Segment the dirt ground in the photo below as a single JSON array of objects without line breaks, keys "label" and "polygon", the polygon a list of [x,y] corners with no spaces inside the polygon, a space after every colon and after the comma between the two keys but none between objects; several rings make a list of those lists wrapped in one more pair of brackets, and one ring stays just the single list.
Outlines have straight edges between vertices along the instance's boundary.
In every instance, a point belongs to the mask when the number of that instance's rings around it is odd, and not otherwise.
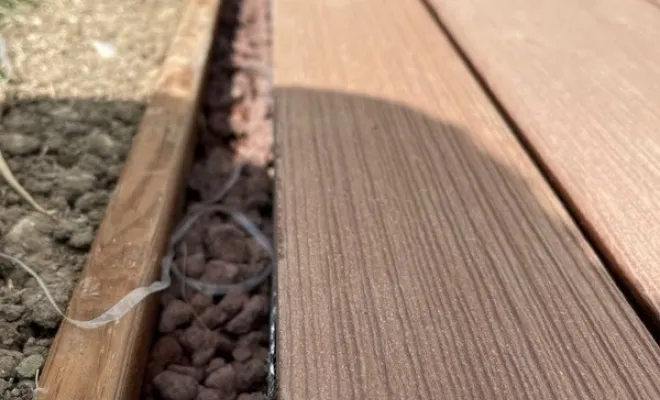
[{"label": "dirt ground", "polygon": [[[183,0],[119,0],[105,2],[90,0],[49,0],[5,14],[0,12],[0,35],[4,40],[11,67],[11,80],[0,83],[0,149],[18,180],[45,209],[55,211],[54,219],[38,213],[0,179],[0,252],[19,258],[32,268],[43,278],[61,307],[65,308],[117,180],[172,36],[182,10]],[[42,367],[60,319],[32,277],[4,261],[0,261],[0,398],[10,400],[31,399],[35,373]]]},{"label": "dirt ground", "polygon": [[[216,198],[228,181],[234,183],[219,203],[228,208],[243,213],[272,243],[273,233],[273,180],[270,170],[273,159],[272,98],[270,75],[270,18],[267,0],[225,0],[222,5],[220,31],[214,44],[209,76],[203,101],[206,130],[202,132],[201,139],[188,183],[187,209]],[[255,287],[233,289],[227,294],[214,296],[197,291],[177,279],[162,297],[163,310],[146,372],[143,398],[150,400],[264,400],[268,394],[271,281],[267,278]],[[251,234],[226,216],[215,214],[200,218],[176,249],[175,264],[190,279],[195,279],[207,284],[238,284],[260,277],[273,266],[268,255]]]}]

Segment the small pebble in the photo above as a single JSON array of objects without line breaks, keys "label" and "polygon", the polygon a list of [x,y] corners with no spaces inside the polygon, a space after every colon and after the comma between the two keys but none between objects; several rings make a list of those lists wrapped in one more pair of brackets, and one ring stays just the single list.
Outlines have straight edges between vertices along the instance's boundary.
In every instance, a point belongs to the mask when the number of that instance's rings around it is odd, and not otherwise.
[{"label": "small pebble", "polygon": [[229,284],[234,282],[239,273],[239,268],[237,265],[220,260],[211,260],[206,265],[205,271],[200,279],[204,282],[220,284]]},{"label": "small pebble", "polygon": [[170,371],[164,371],[155,377],[153,381],[153,385],[156,390],[164,400],[193,400],[196,398],[198,391],[198,383],[193,377]]},{"label": "small pebble", "polygon": [[27,390],[28,391],[32,391],[35,387],[35,383],[33,379],[23,379],[25,380],[21,380],[17,385],[18,388],[22,388]]},{"label": "small pebble", "polygon": [[206,349],[203,349],[195,352],[192,357],[191,361],[193,365],[198,366],[202,366],[208,363],[212,359],[215,354],[215,348],[210,348]]},{"label": "small pebble", "polygon": [[249,359],[252,355],[252,352],[247,348],[242,347],[244,348],[236,348],[232,353],[233,358],[237,361],[245,361]]},{"label": "small pebble", "polygon": [[267,360],[269,355],[269,350],[265,347],[258,347],[254,349],[253,348],[252,356],[253,358],[263,360]]},{"label": "small pebble", "polygon": [[205,381],[205,385],[208,387],[217,389],[225,393],[231,393],[235,391],[235,385],[236,373],[232,365],[227,365],[220,368],[209,374]]},{"label": "small pebble", "polygon": [[193,311],[191,306],[180,300],[175,299],[166,306],[161,315],[159,326],[159,331],[163,333],[170,333],[180,326],[189,322],[193,317]]},{"label": "small pebble", "polygon": [[25,311],[26,307],[22,305],[6,304],[0,304],[0,319],[3,319],[8,322],[13,322],[17,320],[22,316]]},{"label": "small pebble", "polygon": [[237,342],[237,347],[247,347],[249,348],[255,346],[268,344],[269,340],[269,336],[268,333],[260,330],[256,330],[258,331],[253,331],[241,336]]},{"label": "small pebble", "polygon": [[21,335],[18,331],[15,324],[3,321],[0,320],[0,342],[3,346],[8,347],[12,346],[20,339]]},{"label": "small pebble", "polygon": [[262,295],[255,295],[246,303],[242,311],[225,326],[225,331],[236,334],[244,334],[251,330],[254,323],[259,317],[264,316],[267,312],[267,307],[268,301],[266,297]]},{"label": "small pebble", "polygon": [[106,192],[102,191],[95,191],[93,192],[88,192],[83,194],[77,198],[74,205],[75,209],[81,212],[88,212],[92,211],[98,207],[105,207],[108,200],[108,196]]},{"label": "small pebble", "polygon": [[68,170],[68,171],[58,183],[59,185],[59,193],[69,200],[72,201],[80,196],[81,196],[92,191],[97,181],[95,176],[87,172],[76,168]]},{"label": "small pebble", "polygon": [[39,345],[32,343],[26,343],[23,348],[23,354],[28,355],[38,354],[44,356],[47,354],[47,348],[44,346]]},{"label": "small pebble", "polygon": [[114,141],[111,137],[106,134],[102,133],[93,133],[87,138],[88,146],[90,152],[105,159],[110,158],[117,158],[116,149],[116,145]]},{"label": "small pebble", "polygon": [[24,135],[16,133],[6,134],[0,135],[0,149],[10,155],[14,155],[19,156],[31,154],[38,152],[41,148],[41,144],[39,140],[33,136]]},{"label": "small pebble", "polygon": [[53,229],[52,235],[54,239],[60,241],[64,241],[68,240],[72,236],[76,229],[76,226],[70,222],[66,221],[60,221]]},{"label": "small pebble", "polygon": [[232,289],[220,302],[218,305],[221,308],[231,317],[235,316],[243,307],[245,303],[249,300],[249,296],[245,291],[238,289]]},{"label": "small pebble", "polygon": [[0,350],[0,378],[10,378],[13,374],[14,369],[16,368],[24,356],[19,352],[12,351],[8,350]]},{"label": "small pebble", "polygon": [[33,378],[38,370],[43,366],[45,360],[43,356],[36,354],[27,357],[21,361],[15,369],[16,374],[20,377],[25,378]]},{"label": "small pebble", "polygon": [[[40,287],[26,288],[22,295],[23,303],[30,309],[29,317],[32,322],[46,329],[53,329],[57,327],[61,319],[61,317],[58,312],[54,309],[43,292]],[[56,298],[56,302],[62,294],[67,293],[70,288],[66,286],[73,283],[62,281],[50,287],[56,289],[55,293],[61,294]]]},{"label": "small pebble", "polygon": [[226,365],[226,361],[224,359],[220,358],[213,358],[209,363],[206,370],[206,373],[209,374],[214,371]]},{"label": "small pebble", "polygon": [[199,317],[202,322],[210,329],[214,329],[229,319],[229,314],[222,309],[219,305],[207,307]]},{"label": "small pebble", "polygon": [[230,355],[233,350],[234,350],[236,346],[236,342],[232,338],[226,334],[222,333],[218,333],[218,341],[216,347],[219,353],[223,354]]},{"label": "small pebble", "polygon": [[250,258],[250,250],[249,246],[246,242],[244,233],[240,230],[232,225],[228,224],[221,224],[217,225],[213,225],[207,230],[207,234],[205,238],[205,242],[210,258],[223,260],[230,263],[236,263],[240,264],[248,262]]},{"label": "small pebble", "polygon": [[156,365],[164,367],[172,363],[179,363],[183,355],[183,349],[177,340],[170,336],[164,336],[157,340],[152,350],[152,359]]},{"label": "small pebble", "polygon": [[236,379],[236,386],[241,391],[246,391],[252,389],[256,385],[262,382],[266,378],[267,374],[266,360],[252,359],[244,363],[235,363]]},{"label": "small pebble", "polygon": [[198,278],[204,273],[205,263],[205,257],[203,253],[199,252],[194,254],[188,255],[185,260],[185,272],[187,276],[194,278]]},{"label": "small pebble", "polygon": [[197,313],[201,313],[205,308],[212,306],[213,302],[213,298],[210,296],[203,293],[196,293],[189,299],[190,305],[194,308]]},{"label": "small pebble", "polygon": [[0,379],[0,395],[1,395],[11,386],[9,382],[3,379]]},{"label": "small pebble", "polygon": [[186,366],[173,364],[167,367],[167,369],[174,372],[181,374],[190,376],[194,378],[200,383],[204,378],[204,371],[203,369],[190,366]]},{"label": "small pebble", "polygon": [[182,345],[192,352],[201,350],[216,349],[220,338],[220,333],[209,330],[205,327],[197,325],[192,325],[184,331],[183,337],[181,338]]},{"label": "small pebble", "polygon": [[94,235],[93,231],[91,227],[88,227],[74,233],[68,240],[68,245],[76,249],[85,250],[89,249],[94,239]]}]

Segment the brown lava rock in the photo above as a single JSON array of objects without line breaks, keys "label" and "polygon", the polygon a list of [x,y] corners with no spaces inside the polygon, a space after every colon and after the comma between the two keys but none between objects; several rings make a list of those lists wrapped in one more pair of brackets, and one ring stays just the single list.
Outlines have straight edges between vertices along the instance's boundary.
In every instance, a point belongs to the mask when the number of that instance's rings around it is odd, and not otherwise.
[{"label": "brown lava rock", "polygon": [[159,331],[165,333],[170,333],[180,326],[190,321],[193,317],[193,311],[191,306],[180,300],[174,299],[167,305],[161,315],[159,326]]},{"label": "brown lava rock", "polygon": [[220,306],[216,305],[207,308],[200,316],[200,320],[207,328],[212,329],[216,328],[229,319],[227,312],[223,310]]},{"label": "brown lava rock", "polygon": [[[241,212],[268,238],[273,234],[272,204],[273,200],[273,181],[268,172],[269,164],[272,159],[272,104],[269,79],[266,75],[269,49],[267,12],[268,2],[261,0],[225,0],[222,8],[225,12],[213,48],[203,105],[205,128],[201,130],[200,149],[193,163],[188,185],[190,199],[205,201],[214,199],[236,171],[236,162],[246,162],[230,188],[220,201],[223,206]],[[162,312],[159,322],[159,333],[150,358],[144,388],[145,398],[156,400],[264,400],[262,392],[266,386],[269,331],[267,320],[269,314],[270,282],[265,282],[248,292],[239,288],[214,296],[198,292],[190,286],[183,287],[179,279],[173,279],[172,286],[161,296]],[[268,266],[269,254],[242,228],[224,214],[207,214],[195,223],[175,249],[175,262],[180,271],[190,278],[213,284],[232,284],[257,276]],[[102,142],[103,137],[95,137],[95,146]],[[196,205],[192,201],[187,204],[188,209]]]},{"label": "brown lava rock", "polygon": [[208,348],[204,349],[198,351],[193,354],[192,359],[192,364],[196,366],[203,366],[207,364],[213,357],[215,353],[215,348]]},{"label": "brown lava rock", "polygon": [[[205,271],[205,257],[204,253],[200,252],[191,255],[187,255],[185,259],[185,274],[192,278],[199,278]],[[201,245],[201,239],[200,242]]]},{"label": "brown lava rock", "polygon": [[153,347],[151,355],[151,360],[157,365],[163,368],[172,363],[178,362],[183,357],[183,350],[179,342],[173,336],[163,336],[157,340]]},{"label": "brown lava rock", "polygon": [[252,356],[252,352],[250,349],[243,347],[239,348],[236,348],[232,353],[233,358],[237,361],[242,362],[247,360]]},{"label": "brown lava rock", "polygon": [[250,259],[250,248],[246,240],[245,234],[238,228],[231,224],[226,224],[222,225],[209,226],[205,239],[205,243],[208,254],[210,258],[222,260],[231,263],[247,263]]},{"label": "brown lava rock", "polygon": [[219,333],[198,325],[193,325],[186,329],[181,340],[184,347],[191,352],[208,349],[216,349],[218,344],[221,339]]},{"label": "brown lava rock", "polygon": [[264,360],[252,359],[245,362],[238,362],[234,364],[236,376],[236,385],[239,391],[247,391],[254,388],[264,381],[267,375],[267,368]]},{"label": "brown lava rock", "polygon": [[193,400],[197,397],[198,389],[198,384],[195,378],[168,370],[161,373],[154,378],[153,383],[154,388],[164,400]]},{"label": "brown lava rock", "polygon": [[211,360],[208,365],[206,371],[207,374],[209,374],[222,367],[226,365],[226,361],[224,359],[220,358],[216,358],[212,360]]},{"label": "brown lava rock", "polygon": [[248,332],[253,326],[256,320],[260,317],[267,315],[268,309],[268,299],[262,295],[254,295],[245,305],[241,312],[224,326],[226,331],[236,334],[243,334]]},{"label": "brown lava rock", "polygon": [[248,294],[243,291],[244,290],[237,289],[233,290],[230,290],[228,294],[219,302],[218,306],[230,316],[232,317],[239,313],[243,307],[247,302],[249,298]]},{"label": "brown lava rock", "polygon": [[205,376],[205,372],[202,368],[190,366],[178,365],[173,364],[168,366],[167,370],[180,374],[190,376],[194,378],[199,382],[203,380]]},{"label": "brown lava rock", "polygon": [[204,383],[208,387],[216,389],[226,394],[235,392],[235,383],[237,375],[234,369],[233,365],[226,365],[221,367],[209,374]]},{"label": "brown lava rock", "polygon": [[189,298],[190,304],[193,308],[197,314],[198,314],[205,310],[213,305],[213,299],[211,296],[201,293],[196,293]]},{"label": "brown lava rock", "polygon": [[231,263],[220,260],[216,259],[208,262],[205,267],[205,271],[200,279],[205,282],[219,284],[227,284],[234,283],[239,274],[239,266]]}]

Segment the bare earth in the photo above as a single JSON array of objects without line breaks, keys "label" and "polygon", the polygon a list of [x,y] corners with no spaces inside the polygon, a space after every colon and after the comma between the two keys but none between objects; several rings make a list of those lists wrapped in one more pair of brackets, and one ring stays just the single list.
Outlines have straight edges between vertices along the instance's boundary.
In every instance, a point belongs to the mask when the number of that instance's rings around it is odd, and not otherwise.
[{"label": "bare earth", "polygon": [[[109,199],[141,118],[152,87],[179,19],[183,4],[182,0],[117,0],[110,2],[87,0],[45,0],[35,8],[24,8],[2,22],[0,34],[5,41],[13,72],[11,82],[0,84],[0,148],[18,180],[45,209],[57,211],[54,220],[36,212],[0,180],[0,252],[20,258],[39,273],[52,291],[57,302],[65,308]],[[42,366],[60,319],[30,275],[0,260],[0,398],[10,400],[31,399],[35,373]]]}]

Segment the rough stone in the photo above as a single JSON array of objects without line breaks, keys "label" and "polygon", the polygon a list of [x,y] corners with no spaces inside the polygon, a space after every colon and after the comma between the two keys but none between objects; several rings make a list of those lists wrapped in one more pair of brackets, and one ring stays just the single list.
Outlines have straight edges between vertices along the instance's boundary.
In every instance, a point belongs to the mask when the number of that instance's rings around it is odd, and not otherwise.
[{"label": "rough stone", "polygon": [[23,355],[19,352],[7,350],[0,350],[0,378],[9,378],[13,375],[13,371],[23,358]]},{"label": "rough stone", "polygon": [[22,360],[15,369],[16,374],[20,377],[25,378],[33,378],[37,372],[43,365],[45,360],[43,356],[37,354],[31,355]]},{"label": "rough stone", "polygon": [[20,319],[26,308],[22,305],[8,304],[0,304],[0,319],[2,319],[9,322],[13,322]]},{"label": "rough stone", "polygon": [[198,391],[198,384],[194,377],[181,374],[171,371],[165,371],[154,377],[153,384],[156,390],[164,400],[193,400],[196,398]]},{"label": "rough stone", "polygon": [[87,227],[74,233],[68,240],[68,245],[76,249],[85,250],[89,249],[93,241],[94,237],[94,233],[91,227]]},{"label": "rough stone", "polygon": [[40,150],[41,144],[39,140],[33,136],[24,135],[16,133],[6,134],[0,135],[0,149],[10,155],[26,155],[34,153]]},{"label": "rough stone", "polygon": [[0,379],[0,395],[4,394],[5,391],[10,388],[10,383],[3,379]]},{"label": "rough stone", "polygon": [[0,342],[3,346],[10,347],[16,344],[16,342],[20,339],[21,335],[18,331],[15,323],[11,323],[0,320]]}]

